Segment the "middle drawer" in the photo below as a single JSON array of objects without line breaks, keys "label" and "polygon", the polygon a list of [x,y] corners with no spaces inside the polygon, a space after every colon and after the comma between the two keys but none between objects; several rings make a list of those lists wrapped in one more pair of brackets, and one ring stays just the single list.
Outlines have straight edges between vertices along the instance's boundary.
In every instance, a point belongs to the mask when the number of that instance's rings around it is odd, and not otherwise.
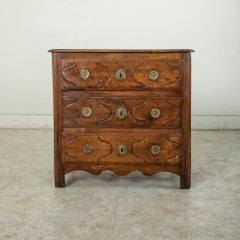
[{"label": "middle drawer", "polygon": [[182,112],[181,114],[182,98],[180,97],[113,97],[100,97],[96,98],[86,94],[82,97],[79,93],[79,96],[62,96],[63,106],[62,122],[64,127],[81,127],[118,128],[131,128],[144,126],[144,128],[180,128],[181,126]]}]

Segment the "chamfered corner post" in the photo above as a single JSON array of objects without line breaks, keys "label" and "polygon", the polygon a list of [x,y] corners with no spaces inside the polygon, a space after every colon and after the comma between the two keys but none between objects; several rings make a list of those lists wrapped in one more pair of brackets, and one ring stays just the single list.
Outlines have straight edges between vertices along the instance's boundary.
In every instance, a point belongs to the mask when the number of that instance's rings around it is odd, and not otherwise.
[{"label": "chamfered corner post", "polygon": [[62,160],[62,155],[61,151],[62,143],[61,120],[61,110],[60,105],[61,107],[61,102],[60,85],[58,80],[59,70],[59,54],[57,53],[52,52],[52,61],[53,83],[53,88],[54,116],[54,173],[55,187],[65,187],[65,175]]},{"label": "chamfered corner post", "polygon": [[189,189],[191,186],[191,52],[187,53],[184,53],[183,58],[184,69],[183,84],[182,88],[183,102],[183,123],[182,121],[183,127],[183,155],[181,172],[180,179],[180,188],[183,189]]},{"label": "chamfered corner post", "polygon": [[61,171],[60,171],[57,169],[55,169],[54,173],[55,171],[54,177],[55,175],[55,187],[65,187],[65,174]]},{"label": "chamfered corner post", "polygon": [[191,176],[186,174],[181,176],[180,177],[180,188],[183,189],[190,189],[191,185]]}]

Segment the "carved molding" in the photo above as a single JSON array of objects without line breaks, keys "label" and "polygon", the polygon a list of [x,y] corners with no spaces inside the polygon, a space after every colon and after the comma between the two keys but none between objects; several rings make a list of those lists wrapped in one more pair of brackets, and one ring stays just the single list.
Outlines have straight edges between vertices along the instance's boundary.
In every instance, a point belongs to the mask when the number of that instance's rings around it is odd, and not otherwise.
[{"label": "carved molding", "polygon": [[98,136],[97,135],[97,139],[101,142],[103,142],[109,145],[110,151],[109,149],[109,153],[105,154],[106,155],[100,156],[97,160],[98,164],[99,163],[101,159],[105,158],[111,155],[113,151],[113,147],[111,143],[107,141],[102,139]]},{"label": "carved molding", "polygon": [[131,150],[133,154],[134,155],[138,158],[142,159],[146,164],[147,162],[147,161],[144,156],[141,155],[136,153],[134,150],[134,146],[138,143],[143,141],[147,138],[145,137],[132,143],[131,148]]},{"label": "carved molding", "polygon": [[87,165],[81,164],[83,165],[79,165],[73,164],[75,165],[65,165],[64,168],[64,172],[67,173],[76,170],[83,170],[88,172],[94,175],[98,175],[105,171],[109,170],[119,176],[125,176],[131,173],[131,172],[138,171],[142,172],[144,175],[149,176],[153,175],[160,172],[170,172],[175,174],[179,176],[181,175],[181,173],[178,167],[174,166],[172,168],[168,166],[166,169],[164,166],[158,165],[149,165],[146,169],[145,165],[131,165],[127,164],[123,165],[105,165],[101,164],[97,165]]},{"label": "carved molding", "polygon": [[[128,138],[120,137],[121,140],[115,140],[114,137],[100,136],[94,136],[90,137],[82,136],[74,136],[63,141],[64,148],[64,158],[66,163],[71,162],[78,163],[76,164],[87,162],[85,158],[89,156],[85,154],[82,149],[82,146],[87,143],[93,145],[93,150],[89,157],[91,157],[91,164],[108,163],[114,163],[123,164],[127,162],[124,159],[128,160],[129,156],[132,160],[133,158],[132,163],[145,164],[176,165],[180,164],[180,153],[181,139],[175,136],[173,139],[170,137],[164,136],[166,137],[145,137],[141,136],[132,138]],[[126,144],[131,146],[128,153],[120,158],[117,154],[117,149],[118,141],[124,142]],[[150,149],[153,144],[159,144],[161,147],[161,152],[157,155],[152,155]],[[100,144],[104,142],[104,145]],[[109,159],[106,162],[105,159]]]},{"label": "carved molding", "polygon": [[109,109],[109,115],[104,119],[99,120],[97,123],[97,125],[100,125],[106,122],[111,120],[113,113],[113,111],[111,107],[103,103],[98,99],[97,98],[97,102],[104,107],[107,107],[105,108]]},{"label": "carved molding", "polygon": [[[144,124],[147,126],[154,126],[155,124],[166,127],[171,126],[179,126],[181,119],[181,99],[177,100],[162,99],[154,98],[149,98],[137,99],[133,98],[132,100],[129,99],[120,104],[129,106],[127,110],[128,112],[127,119],[122,120],[121,125],[129,125],[134,124],[137,126],[141,126]],[[120,103],[118,99],[113,98],[106,101],[103,99],[89,100],[88,98],[84,99],[80,98],[74,99],[64,99],[63,103],[64,117],[63,121],[64,125],[75,126],[84,126],[87,124],[91,123],[92,126],[106,126],[111,123],[111,126],[118,125],[118,120],[114,117],[117,107]],[[81,109],[85,103],[91,103],[94,108],[91,120],[87,120],[83,117],[81,113]],[[158,107],[162,112],[161,116],[157,119],[153,120],[149,119],[150,111],[152,106]],[[136,101],[140,101],[137,104]]]},{"label": "carved molding", "polygon": [[[137,65],[135,61],[127,63],[127,66],[125,62],[125,70],[127,74],[126,83],[124,80],[121,86],[123,87],[140,88],[152,88],[153,86],[157,88],[159,87],[168,89],[172,87],[177,81],[179,86],[182,76],[182,64],[181,59],[174,60],[175,64],[173,64],[171,59],[162,59],[158,61],[152,61],[152,60],[140,62]],[[102,63],[98,61],[92,61],[86,62],[84,66],[82,66],[83,62],[76,60],[63,60],[62,63],[62,74],[63,88],[77,88],[82,86],[86,86],[97,89],[106,87],[106,85],[110,86],[114,88],[119,88],[119,82],[116,82],[114,77],[115,71],[122,63],[114,62],[116,63],[105,61]],[[153,68],[159,69],[160,73],[159,79],[153,82],[148,79],[149,71]],[[82,67],[87,68],[93,73],[90,76],[89,80],[81,79],[79,72]],[[134,73],[139,74],[139,72],[145,73],[144,81],[140,81],[141,78],[137,77],[134,77]],[[161,76],[162,71],[169,74],[169,73],[178,74],[172,78],[170,74],[168,77]],[[146,69],[141,70],[142,67],[145,67]],[[171,69],[166,71],[166,67]]]}]

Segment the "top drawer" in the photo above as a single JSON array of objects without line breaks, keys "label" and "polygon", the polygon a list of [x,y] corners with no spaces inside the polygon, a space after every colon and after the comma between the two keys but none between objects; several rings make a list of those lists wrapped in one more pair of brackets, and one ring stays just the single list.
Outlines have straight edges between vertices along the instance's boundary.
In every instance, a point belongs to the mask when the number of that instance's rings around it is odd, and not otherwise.
[{"label": "top drawer", "polygon": [[61,89],[64,90],[85,89],[91,90],[135,90],[144,89],[179,90],[181,86],[182,78],[182,68],[183,70],[182,55],[179,53],[62,53],[60,62],[61,78]]}]

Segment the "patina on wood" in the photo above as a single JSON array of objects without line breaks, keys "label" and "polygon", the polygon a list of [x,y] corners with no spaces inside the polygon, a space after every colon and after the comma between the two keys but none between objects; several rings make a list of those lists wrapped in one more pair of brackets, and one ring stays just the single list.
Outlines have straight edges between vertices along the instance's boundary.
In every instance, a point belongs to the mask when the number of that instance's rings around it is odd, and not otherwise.
[{"label": "patina on wood", "polygon": [[142,172],[146,175],[151,175],[163,171],[171,172],[180,176],[180,188],[190,188],[191,178],[191,50],[186,49],[160,50],[105,50],[58,49],[52,50],[53,66],[54,104],[54,141],[55,187],[65,187],[65,174],[75,170],[84,170],[96,175],[105,170],[111,170],[121,176],[137,170]]}]

